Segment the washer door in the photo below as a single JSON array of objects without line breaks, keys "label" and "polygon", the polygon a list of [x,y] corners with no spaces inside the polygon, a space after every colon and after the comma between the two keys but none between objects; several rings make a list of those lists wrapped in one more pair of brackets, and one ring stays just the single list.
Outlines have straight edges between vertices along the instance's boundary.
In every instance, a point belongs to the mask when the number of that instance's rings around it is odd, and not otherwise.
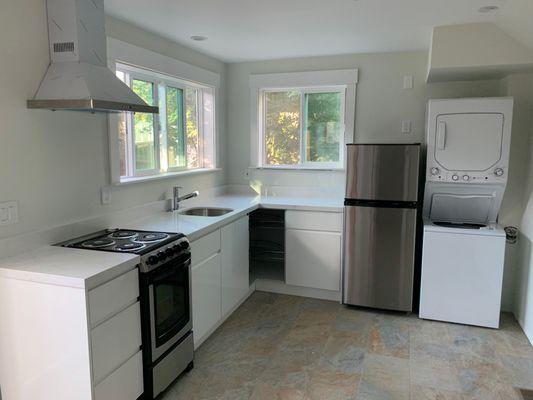
[{"label": "washer door", "polygon": [[502,148],[504,117],[502,113],[465,113],[463,114],[442,114],[437,117],[435,131],[435,159],[443,168],[453,171],[486,171],[498,163],[502,155]]}]

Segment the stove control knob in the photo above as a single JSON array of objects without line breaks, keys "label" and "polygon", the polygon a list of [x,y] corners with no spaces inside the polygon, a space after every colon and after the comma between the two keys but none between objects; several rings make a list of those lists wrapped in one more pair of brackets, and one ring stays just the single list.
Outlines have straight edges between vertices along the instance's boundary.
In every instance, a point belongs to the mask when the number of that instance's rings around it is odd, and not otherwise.
[{"label": "stove control knob", "polygon": [[432,167],[430,171],[432,176],[433,174],[434,176],[439,174],[440,172],[439,168],[435,167],[433,167],[433,169]]},{"label": "stove control knob", "polygon": [[464,180],[462,181],[469,181],[470,177],[467,175],[463,175],[462,179]]},{"label": "stove control knob", "polygon": [[149,256],[147,260],[147,264],[149,265],[153,265],[158,263],[158,261],[159,261],[157,256],[153,255],[151,256]]},{"label": "stove control knob", "polygon": [[167,256],[164,251],[159,251],[157,254],[158,260],[161,261],[165,260],[167,257]]},{"label": "stove control knob", "polygon": [[174,254],[174,250],[173,249],[169,247],[169,249],[168,247],[165,251],[165,253],[167,257],[170,257]]},{"label": "stove control knob", "polygon": [[504,170],[502,168],[498,168],[494,170],[494,174],[499,177],[503,176],[504,174]]},{"label": "stove control knob", "polygon": [[452,174],[452,179],[453,181],[457,181],[459,180],[459,176],[455,174],[453,176]]},{"label": "stove control knob", "polygon": [[189,247],[188,242],[184,241],[182,241],[179,245],[182,250],[183,248],[183,250],[188,248]]},{"label": "stove control knob", "polygon": [[181,249],[181,248],[179,244],[177,244],[172,247],[172,248],[174,252],[174,253],[178,253]]}]

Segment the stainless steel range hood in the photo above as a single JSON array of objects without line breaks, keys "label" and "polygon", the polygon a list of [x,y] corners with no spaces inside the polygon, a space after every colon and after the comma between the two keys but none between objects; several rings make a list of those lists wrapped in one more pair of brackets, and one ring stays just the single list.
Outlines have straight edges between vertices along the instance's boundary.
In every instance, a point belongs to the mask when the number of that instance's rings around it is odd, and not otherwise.
[{"label": "stainless steel range hood", "polygon": [[158,107],[148,105],[114,74],[107,66],[104,5],[102,0],[47,0],[48,23],[51,63],[33,99],[27,101],[28,108],[98,112],[119,112],[123,111],[159,113]]}]

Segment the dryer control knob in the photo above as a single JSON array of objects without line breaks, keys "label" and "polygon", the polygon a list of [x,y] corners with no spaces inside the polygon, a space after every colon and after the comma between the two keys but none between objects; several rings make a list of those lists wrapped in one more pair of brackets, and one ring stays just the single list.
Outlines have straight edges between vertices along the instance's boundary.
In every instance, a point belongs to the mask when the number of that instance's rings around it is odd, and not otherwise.
[{"label": "dryer control knob", "polygon": [[431,167],[430,173],[431,171],[431,175],[438,175],[440,172],[439,168],[433,167],[432,169]]},{"label": "dryer control knob", "polygon": [[494,174],[499,177],[504,175],[504,170],[502,168],[498,168],[494,170]]},{"label": "dryer control knob", "polygon": [[470,177],[467,175],[463,175],[462,179],[464,180],[462,181],[469,181]]},{"label": "dryer control knob", "polygon": [[453,176],[452,174],[452,179],[453,181],[457,181],[459,180],[459,176],[455,174]]}]

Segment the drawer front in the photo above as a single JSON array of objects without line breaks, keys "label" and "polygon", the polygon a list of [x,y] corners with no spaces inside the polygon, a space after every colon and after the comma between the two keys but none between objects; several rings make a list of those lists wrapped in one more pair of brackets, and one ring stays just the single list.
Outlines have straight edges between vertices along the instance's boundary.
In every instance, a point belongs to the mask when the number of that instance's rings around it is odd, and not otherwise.
[{"label": "drawer front", "polygon": [[139,301],[97,327],[91,331],[93,376],[94,382],[98,383],[106,377],[140,349],[141,343],[141,334],[140,311]]},{"label": "drawer front", "polygon": [[102,285],[97,287],[89,292],[89,309],[91,326],[94,326],[105,319],[115,314],[136,300],[139,295],[139,286],[138,269],[136,268]]},{"label": "drawer front", "polygon": [[215,231],[191,243],[191,262],[193,266],[205,260],[214,254],[220,251],[221,246],[220,233],[220,229]]},{"label": "drawer front", "polygon": [[125,363],[99,384],[95,388],[95,400],[136,400],[143,392],[143,375],[142,352],[139,351]]},{"label": "drawer front", "polygon": [[286,228],[293,229],[313,230],[320,231],[342,232],[343,224],[343,213],[337,212],[325,212],[303,211],[286,211],[285,218]]}]

